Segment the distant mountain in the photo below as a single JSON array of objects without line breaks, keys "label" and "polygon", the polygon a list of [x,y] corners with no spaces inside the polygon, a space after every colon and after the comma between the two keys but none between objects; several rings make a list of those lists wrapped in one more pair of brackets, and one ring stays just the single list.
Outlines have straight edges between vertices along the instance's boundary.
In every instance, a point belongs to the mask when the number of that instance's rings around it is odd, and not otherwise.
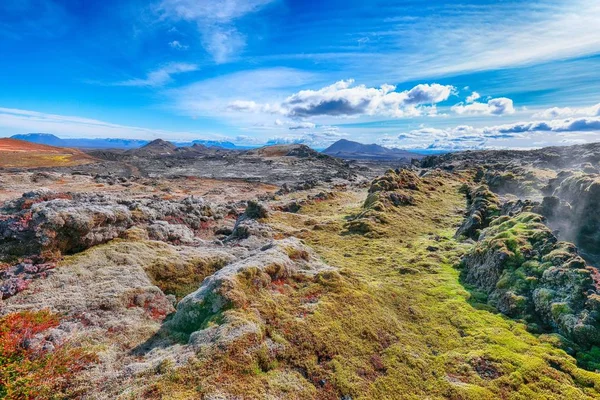
[{"label": "distant mountain", "polygon": [[329,158],[328,156],[320,153],[306,145],[300,144],[280,144],[276,145],[269,145],[256,149],[249,150],[246,154],[252,155],[256,155],[264,157],[281,157],[285,156],[303,158],[313,157],[314,158]]},{"label": "distant mountain", "polygon": [[176,145],[170,142],[165,141],[161,139],[157,139],[139,148],[129,150],[127,153],[132,155],[141,156],[158,156],[171,155],[176,153],[177,147]]},{"label": "distant mountain", "polygon": [[364,144],[357,142],[341,139],[323,151],[323,153],[332,156],[345,159],[378,160],[395,160],[404,159],[408,160],[413,159],[420,159],[424,157],[423,155],[399,149],[392,148],[388,148],[375,144]]},{"label": "distant mountain", "polygon": [[110,148],[121,149],[127,149],[138,148],[148,143],[148,140],[128,139],[115,139],[111,138],[97,139],[89,139],[85,138],[75,139],[63,139],[51,134],[43,133],[31,133],[25,134],[14,135],[10,138],[27,141],[32,143],[63,147],[91,149],[106,149]]},{"label": "distant mountain", "polygon": [[[90,149],[121,149],[126,150],[140,148],[150,143],[150,140],[110,138],[92,138],[94,139],[83,138],[63,139],[51,134],[45,133],[31,133],[27,134],[22,134],[14,135],[10,138],[27,141],[32,143],[63,147]],[[196,144],[202,145],[208,147],[218,147],[233,150],[241,150],[248,149],[248,147],[238,146],[233,143],[228,141],[208,140],[195,140],[188,142],[171,142],[178,147],[187,147]]]},{"label": "distant mountain", "polygon": [[248,149],[244,146],[238,146],[231,142],[227,141],[204,140],[194,140],[189,143],[176,143],[177,145],[188,146],[195,144],[202,145],[208,147],[220,147],[226,149],[235,150]]}]

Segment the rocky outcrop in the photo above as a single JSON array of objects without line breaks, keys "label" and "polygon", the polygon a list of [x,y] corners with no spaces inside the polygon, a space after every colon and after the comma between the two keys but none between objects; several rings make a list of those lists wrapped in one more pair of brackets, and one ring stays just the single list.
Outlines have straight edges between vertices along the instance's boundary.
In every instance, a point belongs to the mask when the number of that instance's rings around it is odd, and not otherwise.
[{"label": "rocky outcrop", "polygon": [[386,210],[407,206],[412,206],[418,204],[414,194],[422,190],[423,184],[422,180],[412,171],[405,169],[400,170],[388,170],[384,175],[373,180],[368,191],[369,193],[363,205],[363,211],[349,219],[346,228],[349,233],[360,234],[372,237],[379,236],[378,232],[377,225],[387,223]]},{"label": "rocky outcrop", "polygon": [[210,229],[213,221],[224,216],[227,210],[217,209],[199,198],[189,197],[179,201],[158,199],[124,199],[112,195],[55,193],[46,191],[37,191],[24,194],[22,198],[8,202],[0,210],[0,253],[5,260],[38,255],[49,258],[55,258],[63,254],[75,253],[118,237],[134,225],[149,225],[150,236],[158,240],[191,243],[194,239],[194,232]]},{"label": "rocky outcrop", "polygon": [[420,178],[413,172],[407,169],[396,170],[388,170],[384,175],[373,180],[369,189],[369,193],[384,192],[390,192],[403,189],[414,190],[419,190],[421,183]]},{"label": "rocky outcrop", "polygon": [[576,247],[569,243],[559,242],[545,224],[542,216],[532,213],[523,213],[514,217],[502,216],[491,222],[489,227],[481,233],[479,242],[463,260],[463,277],[465,282],[476,287],[488,295],[488,302],[501,312],[514,318],[524,319],[541,331],[551,330],[559,333],[585,348],[600,344],[600,297],[598,289],[598,271],[594,268],[587,266],[585,262],[577,253]]},{"label": "rocky outcrop", "polygon": [[[191,334],[190,342],[200,342],[225,328],[209,327],[209,322],[221,317],[224,312],[235,307],[244,306],[249,301],[244,294],[243,285],[247,283],[261,287],[265,287],[275,280],[293,279],[299,276],[312,277],[321,272],[335,270],[321,262],[311,249],[305,246],[296,237],[274,241],[258,250],[248,257],[228,265],[206,278],[198,290],[188,295],[178,304],[176,313],[168,322],[169,328],[176,331]],[[251,326],[247,326],[242,330],[255,331]],[[210,330],[211,334],[207,333],[206,329]]]},{"label": "rocky outcrop", "polygon": [[600,176],[592,174],[565,172],[558,174],[556,179],[551,180],[545,191],[549,196],[545,197],[542,204],[542,212],[548,219],[550,226],[558,231],[560,237],[575,243],[587,254],[596,261],[600,260],[600,212]]},{"label": "rocky outcrop", "polygon": [[397,207],[417,204],[412,192],[421,191],[422,184],[421,179],[413,172],[406,169],[400,170],[390,170],[384,175],[373,180],[369,189],[369,194],[363,206],[366,209],[373,209],[379,211],[383,211],[387,207],[392,206]]},{"label": "rocky outcrop", "polygon": [[484,185],[476,187],[472,187],[465,185],[460,189],[465,193],[467,201],[467,214],[462,224],[457,231],[456,237],[465,237],[477,240],[482,229],[486,228],[493,219],[499,215],[500,211],[500,202],[497,196],[493,193]]}]

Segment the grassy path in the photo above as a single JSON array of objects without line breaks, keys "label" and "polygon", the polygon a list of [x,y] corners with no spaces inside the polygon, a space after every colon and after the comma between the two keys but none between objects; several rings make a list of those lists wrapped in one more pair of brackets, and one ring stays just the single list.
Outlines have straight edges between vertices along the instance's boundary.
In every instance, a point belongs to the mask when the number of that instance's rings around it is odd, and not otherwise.
[{"label": "grassy path", "polygon": [[573,359],[554,345],[556,339],[550,336],[537,337],[528,333],[523,324],[504,317],[474,303],[459,281],[459,273],[455,267],[468,246],[454,241],[453,235],[462,218],[465,200],[459,192],[461,181],[442,175],[426,179],[414,196],[417,205],[387,208],[375,227],[379,232],[371,238],[347,232],[347,219],[361,211],[368,190],[340,192],[331,199],[304,206],[299,214],[273,212],[266,222],[275,229],[278,237],[294,236],[300,238],[339,271],[320,273],[314,278],[291,277],[274,281],[265,288],[249,282],[240,288],[247,303],[226,313],[260,322],[261,333],[238,341],[210,356],[199,356],[197,361],[166,374],[147,397],[181,399],[201,398],[202,393],[224,393],[237,399],[310,399],[329,400],[386,399],[600,399],[600,375],[577,368]]},{"label": "grassy path", "polygon": [[299,215],[283,213],[273,216],[269,222],[280,229],[301,237],[329,263],[341,269],[342,279],[334,288],[320,297],[315,311],[303,319],[300,328],[310,332],[312,345],[319,350],[315,360],[309,352],[299,351],[294,364],[301,365],[310,373],[325,376],[320,398],[334,397],[336,391],[353,399],[404,399],[443,398],[464,399],[507,398],[514,399],[557,398],[572,399],[600,397],[600,375],[576,368],[573,359],[554,346],[552,336],[536,337],[526,332],[524,325],[484,309],[477,309],[469,301],[470,295],[459,282],[459,273],[455,268],[465,247],[452,239],[456,224],[461,220],[465,201],[457,190],[461,183],[445,178],[437,189],[417,194],[418,205],[403,207],[387,212],[388,223],[379,227],[383,234],[374,239],[344,232],[345,217],[358,213],[367,193],[344,193],[332,200],[305,207]]}]

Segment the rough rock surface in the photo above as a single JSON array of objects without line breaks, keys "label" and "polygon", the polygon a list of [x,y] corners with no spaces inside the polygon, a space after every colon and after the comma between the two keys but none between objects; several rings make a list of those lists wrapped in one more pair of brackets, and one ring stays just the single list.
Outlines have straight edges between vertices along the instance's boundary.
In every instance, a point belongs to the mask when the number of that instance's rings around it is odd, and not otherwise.
[{"label": "rough rock surface", "polygon": [[485,185],[481,185],[474,188],[466,185],[462,188],[467,200],[467,213],[464,221],[457,231],[456,236],[459,237],[464,236],[475,240],[479,237],[481,230],[487,227],[492,219],[500,214],[500,202],[496,195],[489,190]]},{"label": "rough rock surface", "polygon": [[487,294],[489,303],[505,314],[515,318],[520,318],[539,325],[542,331],[549,329],[557,332],[584,347],[600,344],[600,297],[598,293],[597,270],[587,266],[584,260],[578,256],[575,246],[559,241],[544,224],[543,216],[531,213],[524,213],[512,218],[505,216],[497,218],[482,233],[479,241],[472,251],[463,259],[464,275],[465,282],[475,286]]},{"label": "rough rock surface", "polygon": [[600,261],[600,212],[600,175],[580,173],[562,173],[550,182],[545,191],[551,195],[544,198],[542,205],[542,211],[548,219],[550,226],[558,231],[560,237],[576,243],[593,260]]},{"label": "rough rock surface", "polygon": [[[199,198],[188,197],[180,201],[156,199],[126,199],[111,195],[93,194],[68,194],[40,191],[25,193],[22,198],[7,203],[0,211],[0,255],[5,259],[41,255],[55,258],[63,254],[75,253],[118,237],[134,225],[150,223],[150,233],[156,238],[189,242],[193,241],[193,232],[209,228],[210,222],[223,217],[225,210],[216,210],[209,204]],[[165,223],[173,224],[173,227],[166,226]]]},{"label": "rough rock surface", "polygon": [[[296,237],[273,241],[248,257],[224,267],[211,276],[207,277],[197,291],[188,295],[178,304],[176,313],[168,324],[172,329],[189,334],[201,330],[217,315],[230,308],[243,305],[244,301],[242,292],[237,289],[241,279],[255,281],[264,286],[268,285],[272,280],[292,278],[299,275],[312,276],[320,272],[334,269],[323,264],[309,248],[304,246]],[[204,336],[205,333],[194,334],[196,342],[198,335]]]},{"label": "rough rock surface", "polygon": [[377,224],[386,223],[387,218],[384,214],[387,209],[391,208],[416,205],[417,201],[414,194],[422,189],[423,183],[421,179],[413,172],[407,169],[395,170],[389,170],[382,176],[377,178],[372,181],[368,191],[368,195],[363,205],[363,211],[349,219],[346,227],[348,232],[374,237],[378,235]]}]

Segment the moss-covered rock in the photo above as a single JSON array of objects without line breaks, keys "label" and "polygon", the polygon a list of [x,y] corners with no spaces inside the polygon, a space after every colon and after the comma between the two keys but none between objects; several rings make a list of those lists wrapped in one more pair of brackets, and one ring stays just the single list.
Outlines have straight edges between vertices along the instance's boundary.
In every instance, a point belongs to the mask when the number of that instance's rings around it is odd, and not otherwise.
[{"label": "moss-covered rock", "polygon": [[498,198],[495,194],[491,192],[487,186],[483,185],[476,187],[472,187],[465,185],[460,189],[465,193],[467,201],[467,214],[461,226],[456,233],[456,237],[467,237],[473,239],[477,239],[482,229],[486,228],[492,219],[498,216],[500,212],[500,203]]},{"label": "moss-covered rock", "polygon": [[400,189],[419,190],[421,186],[421,179],[412,171],[405,169],[400,170],[388,170],[384,175],[373,180],[369,189],[369,193],[382,192],[392,192]]},{"label": "moss-covered rock", "polygon": [[545,189],[546,194],[550,194],[543,200],[541,212],[548,218],[550,226],[559,231],[560,238],[574,242],[593,259],[600,260],[600,214],[598,210],[600,206],[600,179],[599,175],[580,173],[561,173],[553,180],[549,184]]},{"label": "moss-covered rock", "polygon": [[598,273],[594,268],[587,266],[585,262],[577,253],[576,247],[569,243],[559,242],[546,225],[542,216],[532,213],[523,213],[514,217],[502,216],[491,222],[489,227],[482,232],[479,242],[463,260],[463,277],[466,283],[473,285],[487,293],[489,303],[508,316],[526,320],[539,326],[543,329],[557,332],[584,347],[600,344],[600,319],[598,298],[598,286],[593,277]]},{"label": "moss-covered rock", "polygon": [[417,200],[414,193],[423,189],[423,182],[414,172],[407,170],[388,170],[384,175],[373,180],[369,189],[369,193],[363,205],[363,211],[350,218],[346,226],[347,232],[375,237],[379,236],[378,224],[387,224],[390,218],[386,215],[386,211],[399,207],[408,206],[413,206],[417,204]]}]

